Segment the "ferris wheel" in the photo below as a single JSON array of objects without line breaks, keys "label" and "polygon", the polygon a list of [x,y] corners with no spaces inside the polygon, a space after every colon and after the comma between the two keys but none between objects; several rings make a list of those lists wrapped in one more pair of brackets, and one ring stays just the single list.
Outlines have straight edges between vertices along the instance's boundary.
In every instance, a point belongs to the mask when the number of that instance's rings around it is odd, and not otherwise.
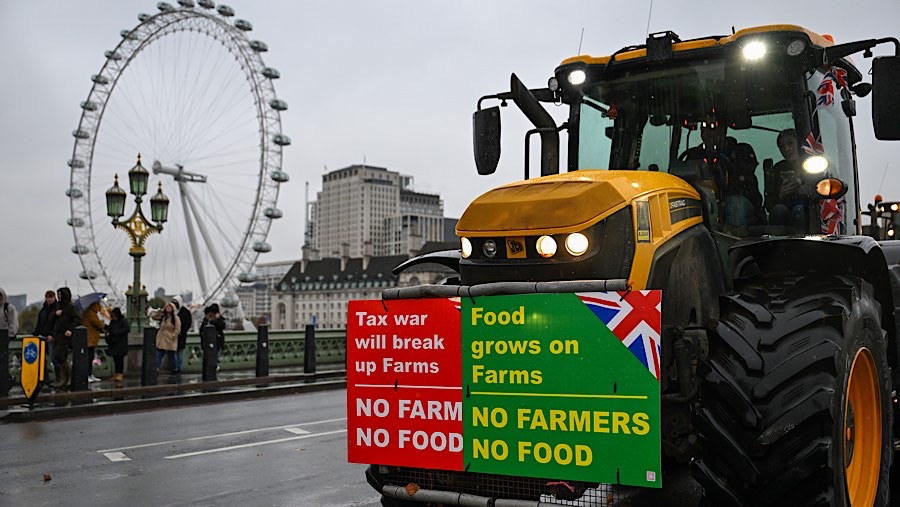
[{"label": "ferris wheel", "polygon": [[272,221],[283,215],[276,206],[280,185],[290,179],[282,169],[282,149],[292,141],[282,133],[280,116],[288,104],[276,97],[273,81],[281,76],[277,70],[265,65],[261,55],[269,49],[264,42],[248,38],[252,23],[235,17],[233,8],[206,0],[179,0],[176,6],[160,1],[157,14],[139,14],[136,28],[122,30],[119,45],[105,53],[106,60],[99,72],[91,77],[93,84],[82,110],[70,161],[70,219],[75,241],[72,252],[78,255],[83,269],[79,276],[89,281],[93,289],[120,300],[132,275],[132,259],[127,255],[128,237],[113,227],[106,215],[105,192],[118,174],[124,181],[138,158],[152,174],[149,188],[156,188],[158,179],[171,201],[165,230],[149,239],[143,263],[143,282],[151,293],[160,286],[169,294],[191,293],[194,304],[206,304],[214,300],[229,308],[237,305],[236,287],[256,280],[253,268],[259,254],[272,250],[266,240]]}]

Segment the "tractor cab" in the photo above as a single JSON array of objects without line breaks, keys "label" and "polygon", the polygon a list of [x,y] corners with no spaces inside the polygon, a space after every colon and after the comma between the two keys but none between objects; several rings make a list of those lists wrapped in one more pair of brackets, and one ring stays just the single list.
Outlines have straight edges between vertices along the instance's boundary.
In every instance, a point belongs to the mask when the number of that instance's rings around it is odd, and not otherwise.
[{"label": "tractor cab", "polygon": [[[527,90],[513,74],[511,91],[483,98],[475,115],[476,162],[480,173],[492,173],[499,158],[499,113],[496,107],[481,109],[483,99],[512,99],[536,126],[542,140],[541,176],[560,171],[559,131],[567,131],[568,145],[563,162],[568,171],[641,171],[672,175],[691,184],[702,202],[704,223],[717,235],[735,238],[777,236],[858,234],[860,223],[853,117],[856,113],[855,99],[869,94],[873,90],[847,56],[852,53],[868,50],[882,40],[836,45],[829,39],[796,26],[778,25],[741,30],[732,35],[683,41],[673,31],[650,35],[645,46],[629,47],[604,57],[579,56],[562,61],[545,90]],[[876,58],[872,77],[876,88],[873,107],[877,137],[884,139],[900,137],[900,110],[888,97],[898,97],[899,57]],[[568,104],[568,119],[558,126],[540,104],[544,101]]]}]

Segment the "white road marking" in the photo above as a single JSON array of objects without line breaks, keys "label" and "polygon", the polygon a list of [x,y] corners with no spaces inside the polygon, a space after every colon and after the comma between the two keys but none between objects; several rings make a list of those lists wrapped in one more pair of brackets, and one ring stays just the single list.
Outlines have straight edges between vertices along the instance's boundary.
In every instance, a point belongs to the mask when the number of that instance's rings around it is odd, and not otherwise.
[{"label": "white road marking", "polygon": [[166,456],[165,459],[178,459],[182,458],[227,451],[284,442],[314,437],[325,436],[340,433],[345,433],[347,429],[318,433],[311,433],[298,436],[250,443],[218,448],[209,449],[200,451],[169,456]]},{"label": "white road marking", "polygon": [[103,453],[143,448],[176,443],[202,440],[207,439],[227,437],[258,432],[268,431],[312,425],[329,423],[334,422],[345,421],[346,417],[301,423],[297,423],[272,427],[261,428],[241,431],[218,434],[182,439],[157,442],[99,450],[95,452]]},{"label": "white road marking", "polygon": [[122,452],[107,452],[102,454],[106,457],[112,462],[131,461],[131,459]]},{"label": "white road marking", "polygon": [[309,434],[311,432],[295,427],[291,427],[287,428],[283,428],[287,431],[294,434],[299,435]]}]

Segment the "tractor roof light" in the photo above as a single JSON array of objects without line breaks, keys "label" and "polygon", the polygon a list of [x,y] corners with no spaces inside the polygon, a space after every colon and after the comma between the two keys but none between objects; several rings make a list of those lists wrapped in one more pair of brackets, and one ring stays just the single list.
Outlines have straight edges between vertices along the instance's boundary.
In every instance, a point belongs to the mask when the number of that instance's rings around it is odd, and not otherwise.
[{"label": "tractor roof light", "polygon": [[567,79],[570,85],[574,86],[578,86],[582,84],[586,81],[586,72],[582,69],[575,69],[568,74]]},{"label": "tractor roof light", "polygon": [[465,237],[461,237],[461,254],[463,258],[469,258],[471,255],[473,250],[471,241]]},{"label": "tractor roof light", "polygon": [[581,256],[588,250],[589,244],[588,238],[583,233],[572,233],[567,236],[565,242],[566,249],[568,253],[574,256]]},{"label": "tractor roof light", "polygon": [[814,174],[820,174],[825,172],[829,166],[828,160],[824,157],[820,155],[816,155],[810,157],[803,161],[802,166],[807,173]]},{"label": "tractor roof light", "polygon": [[539,255],[545,258],[549,258],[556,254],[557,250],[557,243],[555,239],[550,236],[545,236],[538,237],[536,244],[536,249]]},{"label": "tractor roof light", "polygon": [[757,61],[763,58],[766,53],[766,45],[760,41],[751,41],[743,46],[742,53],[745,60],[750,61]]}]

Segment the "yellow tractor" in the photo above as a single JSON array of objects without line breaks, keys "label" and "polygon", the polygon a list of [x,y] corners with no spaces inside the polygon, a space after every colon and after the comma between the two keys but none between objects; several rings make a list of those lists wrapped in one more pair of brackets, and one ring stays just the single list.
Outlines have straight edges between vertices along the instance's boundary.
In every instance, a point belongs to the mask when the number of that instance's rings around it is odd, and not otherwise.
[{"label": "yellow tractor", "polygon": [[[614,290],[658,289],[662,292],[661,371],[661,448],[666,471],[685,467],[702,487],[705,505],[779,506],[790,505],[883,506],[889,504],[889,481],[896,430],[892,401],[897,384],[900,289],[900,246],[863,235],[854,126],[857,100],[870,94],[876,138],[900,140],[900,43],[893,38],[840,43],[796,25],[773,25],[743,29],[731,34],[685,40],[670,31],[649,35],[644,44],[626,47],[608,56],[577,56],[562,61],[545,88],[528,89],[513,73],[509,90],[480,98],[473,118],[476,167],[480,174],[493,174],[500,159],[500,107],[512,101],[535,127],[525,134],[525,179],[496,188],[474,199],[457,224],[461,250],[413,259],[397,270],[422,262],[442,262],[459,272],[443,284],[458,287],[492,287],[507,295],[527,286],[562,292],[601,281]],[[566,494],[542,479],[371,465],[366,478],[382,495],[383,505],[545,505],[566,497],[565,505],[605,504],[606,499],[584,499],[584,491],[598,484],[565,482]],[[849,57],[868,57],[884,44],[893,45],[895,55],[873,58],[870,84]],[[540,176],[530,177],[527,145],[532,133],[540,137]],[[414,287],[391,292],[392,299],[440,295],[442,290]],[[559,105],[568,115],[555,120],[542,103]],[[415,496],[401,491],[415,483]]]}]

